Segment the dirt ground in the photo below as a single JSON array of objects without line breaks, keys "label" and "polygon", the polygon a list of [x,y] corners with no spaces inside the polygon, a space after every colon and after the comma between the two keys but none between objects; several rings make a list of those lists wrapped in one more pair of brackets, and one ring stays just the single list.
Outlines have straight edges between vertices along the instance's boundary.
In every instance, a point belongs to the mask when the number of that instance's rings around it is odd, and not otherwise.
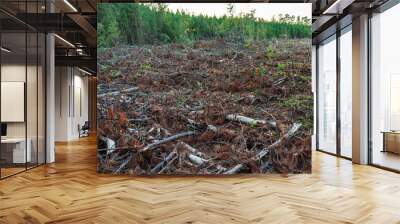
[{"label": "dirt ground", "polygon": [[98,171],[108,173],[127,173],[135,175],[162,174],[225,174],[248,173],[306,173],[311,171],[311,140],[313,117],[313,99],[311,89],[311,45],[310,40],[297,39],[291,40],[282,39],[265,42],[251,42],[239,44],[230,43],[223,40],[199,41],[190,45],[171,44],[156,46],[134,46],[100,50],[98,58],[99,73],[98,78]]}]

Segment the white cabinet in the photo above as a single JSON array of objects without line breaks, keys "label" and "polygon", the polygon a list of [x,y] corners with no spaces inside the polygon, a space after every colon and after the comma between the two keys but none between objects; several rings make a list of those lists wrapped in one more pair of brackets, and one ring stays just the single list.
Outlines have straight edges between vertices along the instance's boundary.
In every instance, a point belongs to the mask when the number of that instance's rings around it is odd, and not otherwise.
[{"label": "white cabinet", "polygon": [[[31,139],[28,138],[26,142],[25,143],[25,138],[9,138],[5,139],[1,140],[2,147],[12,148],[12,163],[20,163],[31,162],[32,158],[31,147],[32,149],[32,143]],[[26,148],[27,150],[25,152],[25,145],[27,142],[27,146]]]}]

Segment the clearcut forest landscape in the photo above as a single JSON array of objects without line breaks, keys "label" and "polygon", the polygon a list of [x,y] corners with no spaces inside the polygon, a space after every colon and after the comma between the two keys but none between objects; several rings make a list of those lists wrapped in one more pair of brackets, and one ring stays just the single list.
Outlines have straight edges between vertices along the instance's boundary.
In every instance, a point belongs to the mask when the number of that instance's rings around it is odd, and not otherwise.
[{"label": "clearcut forest landscape", "polygon": [[[151,4],[126,3],[122,4],[98,4],[98,154],[98,172],[105,173],[140,175],[166,174],[179,175],[241,174],[248,173],[311,173],[311,137],[313,129],[313,96],[311,90],[311,19],[280,14],[269,21],[255,16],[255,10],[235,15],[235,4],[226,4],[226,14],[221,17],[194,14],[187,12],[170,10],[167,4]],[[259,7],[269,7],[270,4],[259,4]]]}]

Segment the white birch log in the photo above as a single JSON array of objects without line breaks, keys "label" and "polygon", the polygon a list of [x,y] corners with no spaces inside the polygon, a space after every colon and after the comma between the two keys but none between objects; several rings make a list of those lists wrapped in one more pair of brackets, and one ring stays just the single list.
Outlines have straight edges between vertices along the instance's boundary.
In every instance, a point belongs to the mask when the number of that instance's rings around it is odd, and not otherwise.
[{"label": "white birch log", "polygon": [[244,165],[243,164],[239,164],[229,170],[223,173],[224,174],[234,174],[238,173],[242,168],[243,170]]},{"label": "white birch log", "polygon": [[195,148],[184,142],[179,142],[178,145],[184,148],[190,152],[188,156],[189,160],[193,163],[200,166],[207,162],[208,162],[208,160],[201,158],[202,154],[201,152],[197,152],[199,151]]},{"label": "white birch log", "polygon": [[276,123],[275,121],[263,120],[259,120],[255,119],[240,115],[232,114],[230,114],[226,116],[226,119],[230,121],[234,121],[239,122],[244,124],[253,125],[268,125],[272,127],[276,127]]},{"label": "white birch log", "polygon": [[208,162],[208,160],[206,160],[200,157],[193,154],[189,154],[188,157],[191,162],[194,163],[199,166],[203,165],[203,164]]}]

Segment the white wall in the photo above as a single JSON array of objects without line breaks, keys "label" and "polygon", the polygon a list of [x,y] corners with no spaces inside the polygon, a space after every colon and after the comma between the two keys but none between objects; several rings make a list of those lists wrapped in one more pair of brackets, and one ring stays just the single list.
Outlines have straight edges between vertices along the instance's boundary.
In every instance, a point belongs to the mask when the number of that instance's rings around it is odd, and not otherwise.
[{"label": "white wall", "polygon": [[79,138],[78,125],[83,125],[85,121],[88,121],[88,78],[82,75],[85,75],[75,68],[69,67],[56,67],[56,80],[55,87],[56,85],[55,98],[55,141],[67,141]]},{"label": "white wall", "polygon": [[67,67],[56,67],[55,70],[55,141],[68,141],[69,126],[68,122],[69,112],[68,110],[69,106],[68,102],[69,98],[68,94],[69,90],[68,90],[70,82],[70,77],[68,76],[69,70]]},{"label": "white wall", "polygon": [[[43,78],[42,67],[38,67],[29,65],[26,68],[25,64],[19,64],[15,63],[11,64],[3,64],[1,67],[1,82],[22,82],[26,83],[26,108],[25,104],[21,109],[24,114],[26,109],[27,120],[20,122],[7,122],[7,138],[24,138],[26,135],[31,145],[29,146],[32,151],[32,162],[36,162],[37,157],[39,159],[38,163],[44,163],[45,144],[44,137],[45,133],[44,128],[45,124],[44,107],[44,82]],[[3,112],[11,108],[0,108]],[[8,113],[12,113],[12,111],[7,111]],[[3,98],[8,96],[2,96]],[[26,79],[27,76],[27,83]]]},{"label": "white wall", "polygon": [[[12,81],[25,82],[25,79],[26,69],[25,65],[11,64],[6,64],[1,66],[1,81]],[[7,137],[25,137],[25,122],[9,122],[11,123],[7,123]],[[2,110],[6,110],[8,108],[1,108]]]}]

